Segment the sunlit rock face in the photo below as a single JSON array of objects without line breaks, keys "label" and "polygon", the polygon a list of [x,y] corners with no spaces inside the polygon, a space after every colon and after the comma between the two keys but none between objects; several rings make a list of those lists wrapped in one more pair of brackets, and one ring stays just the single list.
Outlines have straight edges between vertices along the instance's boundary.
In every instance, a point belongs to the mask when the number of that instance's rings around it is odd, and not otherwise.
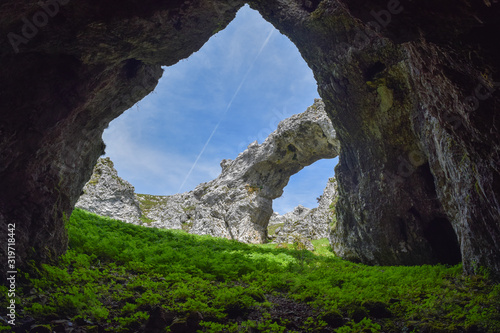
[{"label": "sunlit rock face", "polygon": [[[479,0],[411,1],[268,0],[248,2],[294,43],[315,74],[319,90],[342,145],[337,175],[339,186],[338,222],[332,236],[335,251],[344,258],[374,264],[456,263],[463,260],[465,272],[471,273],[483,265],[500,274],[500,127],[498,113],[500,98],[498,90],[500,50],[497,42],[500,31],[498,2]],[[243,2],[237,1],[59,1],[50,14],[35,1],[6,0],[0,6],[2,39],[1,44],[0,117],[0,228],[3,235],[9,223],[16,223],[17,256],[20,266],[27,257],[43,262],[64,252],[66,239],[62,221],[69,215],[103,148],[100,134],[110,121],[153,89],[161,73],[160,65],[170,65],[199,49],[211,35],[225,27]],[[1,247],[1,265],[5,265],[6,248]]]},{"label": "sunlit rock face", "polygon": [[330,178],[321,196],[318,201],[318,206],[314,208],[310,209],[300,205],[294,208],[294,210],[283,215],[276,213],[273,214],[269,222],[269,226],[275,225],[279,225],[272,237],[272,243],[293,243],[297,239],[302,239],[315,240],[329,237],[331,228],[334,224],[334,203],[337,196],[337,186],[335,178]]},{"label": "sunlit rock face", "polygon": [[94,171],[89,182],[84,186],[82,195],[77,202],[75,206],[100,215],[124,221],[128,223],[140,224],[142,215],[139,202],[136,198],[134,187],[127,181],[119,177],[112,161],[108,158],[100,158],[94,168]]},{"label": "sunlit rock face", "polygon": [[276,131],[270,134],[262,144],[254,142],[234,160],[225,160],[221,162],[222,172],[215,180],[198,185],[191,193],[194,198],[190,205],[192,217],[190,232],[198,234],[211,234],[250,243],[262,243],[267,241],[267,226],[272,213],[272,200],[280,197],[291,176],[320,159],[336,157],[340,149],[339,142],[330,120],[326,114],[323,102],[318,99],[305,112],[295,115],[280,122]]}]

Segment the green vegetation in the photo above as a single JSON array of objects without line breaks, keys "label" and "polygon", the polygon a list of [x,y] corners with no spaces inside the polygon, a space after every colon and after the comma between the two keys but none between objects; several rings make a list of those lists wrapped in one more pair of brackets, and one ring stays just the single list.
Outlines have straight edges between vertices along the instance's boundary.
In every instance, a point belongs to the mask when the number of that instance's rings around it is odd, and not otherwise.
[{"label": "green vegetation", "polygon": [[277,229],[284,226],[286,224],[284,223],[278,223],[280,224],[276,224],[272,226],[269,226],[268,229],[268,235],[270,236],[274,235]]},{"label": "green vegetation", "polygon": [[[18,322],[31,315],[39,325],[52,325],[54,319],[70,319],[74,326],[92,332],[338,332],[500,332],[500,286],[489,281],[486,275],[463,277],[461,266],[371,267],[347,262],[334,257],[325,240],[313,241],[318,253],[276,247],[272,244],[250,245],[228,240],[187,234],[181,231],[170,231],[141,227],[97,216],[81,210],[74,210],[68,225],[70,241],[68,253],[62,257],[57,266],[47,265],[32,269],[31,274],[21,273],[25,280],[17,289]],[[0,305],[4,310],[7,302],[2,297]],[[0,294],[6,294],[5,287],[1,287]],[[9,331],[8,327],[0,326],[0,330]]]},{"label": "green vegetation", "polygon": [[[330,209],[332,219],[330,223],[330,226],[332,229],[335,228],[337,221],[337,217],[336,208],[339,198],[338,191],[338,187],[339,186],[335,185],[335,193],[337,193],[337,195],[335,195],[329,207]],[[329,180],[330,182],[334,182],[336,181],[335,178],[330,178]]]},{"label": "green vegetation", "polygon": [[143,224],[145,224],[149,225],[153,222],[155,221],[143,215],[141,215],[140,219]]},{"label": "green vegetation", "polygon": [[137,200],[138,198],[140,208],[144,215],[146,215],[154,208],[158,206],[166,204],[168,202],[168,198],[165,196],[159,196],[143,194],[136,194]]},{"label": "green vegetation", "polygon": [[184,212],[188,212],[192,211],[196,209],[196,206],[190,206],[186,207],[182,207],[182,209]]}]

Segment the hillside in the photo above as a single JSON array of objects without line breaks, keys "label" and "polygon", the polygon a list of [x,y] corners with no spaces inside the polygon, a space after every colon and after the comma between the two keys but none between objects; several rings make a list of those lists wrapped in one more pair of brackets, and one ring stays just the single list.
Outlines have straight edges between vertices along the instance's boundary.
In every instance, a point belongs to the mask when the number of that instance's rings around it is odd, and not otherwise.
[{"label": "hillside", "polygon": [[[326,240],[314,241],[316,252],[301,250],[304,244],[276,245],[254,245],[208,236],[191,235],[182,231],[147,228],[105,218],[77,209],[73,213],[68,224],[69,250],[57,266],[32,267],[30,274],[22,273],[25,288],[18,286],[16,298],[19,309],[15,329],[3,325],[5,318],[0,317],[0,331],[31,332],[301,332],[498,332],[500,328],[499,316],[500,286],[490,283],[486,273],[464,278],[461,266],[370,267],[335,258],[328,249]],[[5,309],[7,300],[1,299],[0,306]],[[0,294],[6,294],[6,287],[0,287]]]}]

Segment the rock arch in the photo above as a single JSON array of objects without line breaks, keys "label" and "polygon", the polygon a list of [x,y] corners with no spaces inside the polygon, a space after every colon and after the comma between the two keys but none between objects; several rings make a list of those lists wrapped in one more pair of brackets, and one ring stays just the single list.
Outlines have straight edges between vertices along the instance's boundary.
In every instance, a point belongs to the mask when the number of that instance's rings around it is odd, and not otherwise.
[{"label": "rock arch", "polygon": [[[339,185],[338,227],[332,236],[338,253],[346,258],[374,264],[414,264],[436,262],[435,250],[425,235],[430,225],[448,220],[457,238],[465,271],[471,273],[479,266],[489,267],[497,275],[500,271],[500,123],[496,115],[500,102],[498,90],[499,56],[496,40],[500,29],[498,4],[480,0],[468,1],[348,1],[257,0],[248,2],[295,44],[315,74],[319,90],[343,147],[337,173]],[[108,122],[153,90],[162,72],[160,65],[171,65],[200,48],[210,36],[226,26],[243,2],[238,0],[160,1],[52,1],[40,7],[36,1],[22,2],[7,0],[1,4],[2,60],[0,87],[0,232],[5,236],[8,224],[15,224],[17,264],[21,266],[29,259],[46,262],[64,252],[66,239],[63,223],[69,214],[103,147],[100,137]],[[6,247],[0,249],[1,268],[5,268]]]}]

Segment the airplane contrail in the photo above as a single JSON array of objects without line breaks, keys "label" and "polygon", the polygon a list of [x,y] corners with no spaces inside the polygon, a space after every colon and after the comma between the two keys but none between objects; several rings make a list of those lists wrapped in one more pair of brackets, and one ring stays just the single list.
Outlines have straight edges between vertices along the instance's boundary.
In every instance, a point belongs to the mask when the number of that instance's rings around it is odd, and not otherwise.
[{"label": "airplane contrail", "polygon": [[272,28],[257,54],[249,67],[232,97],[221,117],[219,121],[213,130],[196,159],[194,163],[185,178],[183,182],[179,188],[178,193],[180,193],[200,159],[219,127],[230,108],[237,95],[238,95],[242,87],[254,65],[272,36],[275,30],[276,29]]}]

